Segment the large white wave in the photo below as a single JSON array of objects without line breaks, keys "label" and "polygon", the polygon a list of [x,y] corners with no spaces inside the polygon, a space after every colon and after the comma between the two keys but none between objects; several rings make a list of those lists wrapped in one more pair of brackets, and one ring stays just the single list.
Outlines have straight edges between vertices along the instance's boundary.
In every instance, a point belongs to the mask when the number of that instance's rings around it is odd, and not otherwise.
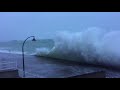
[{"label": "large white wave", "polygon": [[36,55],[41,56],[56,58],[67,60],[70,60],[75,61],[88,63],[93,64],[105,65],[112,66],[120,67],[120,31],[118,30],[105,30],[98,28],[89,28],[89,29],[79,32],[74,32],[76,33],[70,32],[66,32],[68,31],[62,32],[57,33],[55,38],[53,39],[55,43],[54,47],[51,50],[47,48],[41,48],[37,49],[37,51]]}]

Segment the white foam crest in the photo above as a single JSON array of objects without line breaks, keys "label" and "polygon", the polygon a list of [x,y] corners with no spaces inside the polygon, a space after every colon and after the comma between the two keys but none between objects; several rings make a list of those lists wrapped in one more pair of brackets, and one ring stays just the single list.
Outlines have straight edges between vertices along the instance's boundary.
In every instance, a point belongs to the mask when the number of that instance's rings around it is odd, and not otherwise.
[{"label": "white foam crest", "polygon": [[36,48],[36,55],[39,55],[43,56],[48,55],[48,54],[50,50],[47,48],[41,47],[43,48]]},{"label": "white foam crest", "polygon": [[[14,54],[21,54],[23,53],[19,51],[15,51],[5,50],[0,50],[1,53],[5,53]],[[24,54],[27,54],[25,51]]]}]

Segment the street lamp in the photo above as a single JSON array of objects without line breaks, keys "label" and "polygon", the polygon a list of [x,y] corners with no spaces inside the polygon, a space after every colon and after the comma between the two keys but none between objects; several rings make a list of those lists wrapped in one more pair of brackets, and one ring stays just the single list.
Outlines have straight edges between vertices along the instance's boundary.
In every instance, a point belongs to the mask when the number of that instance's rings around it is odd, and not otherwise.
[{"label": "street lamp", "polygon": [[23,43],[22,47],[22,51],[23,61],[23,77],[25,77],[25,69],[24,56],[24,47],[25,43],[29,38],[33,37],[32,41],[36,41],[35,36],[31,36],[27,38],[26,38]]}]

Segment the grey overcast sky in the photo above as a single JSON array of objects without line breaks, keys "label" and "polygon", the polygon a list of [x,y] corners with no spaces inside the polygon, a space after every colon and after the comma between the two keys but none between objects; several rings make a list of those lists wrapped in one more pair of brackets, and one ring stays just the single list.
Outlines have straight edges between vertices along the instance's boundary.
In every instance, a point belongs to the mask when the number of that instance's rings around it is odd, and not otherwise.
[{"label": "grey overcast sky", "polygon": [[105,29],[107,29],[120,30],[120,12],[0,12],[0,41],[13,40],[23,40],[27,37],[33,35],[37,36],[37,38],[49,38],[53,37],[56,31],[60,31],[65,30],[77,32],[75,31],[81,31],[81,29],[86,29],[90,27],[99,27]]}]

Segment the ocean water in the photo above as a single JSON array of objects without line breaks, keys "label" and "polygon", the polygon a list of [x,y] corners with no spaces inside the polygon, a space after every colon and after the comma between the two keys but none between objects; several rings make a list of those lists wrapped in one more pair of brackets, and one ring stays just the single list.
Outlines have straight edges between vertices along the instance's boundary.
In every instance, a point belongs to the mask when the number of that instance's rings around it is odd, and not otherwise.
[{"label": "ocean water", "polygon": [[[40,40],[32,41],[30,40],[26,41],[24,48],[24,53],[28,55],[34,55],[36,53],[37,49],[41,48],[45,48],[43,47],[50,49],[54,46],[54,41],[50,39],[42,39]],[[0,52],[9,53],[18,54],[22,54],[22,47],[23,41],[21,40],[22,41],[15,40],[11,40],[13,41],[4,42],[0,42]]]},{"label": "ocean water", "polygon": [[[94,27],[84,30],[80,30],[80,32],[67,32],[69,31],[60,32],[56,33],[56,34],[53,39],[49,39],[39,40],[35,42],[29,41],[26,42],[25,47],[25,54],[34,55],[40,57],[38,56],[46,57],[55,58],[59,60],[61,59],[66,60],[77,61],[77,62],[93,64],[98,65],[103,65],[111,67],[119,67],[120,69],[120,30],[107,30],[99,28]],[[0,48],[1,52],[14,53],[16,53],[21,54],[22,46],[23,41],[11,41],[7,42],[1,42],[0,44]]]}]

